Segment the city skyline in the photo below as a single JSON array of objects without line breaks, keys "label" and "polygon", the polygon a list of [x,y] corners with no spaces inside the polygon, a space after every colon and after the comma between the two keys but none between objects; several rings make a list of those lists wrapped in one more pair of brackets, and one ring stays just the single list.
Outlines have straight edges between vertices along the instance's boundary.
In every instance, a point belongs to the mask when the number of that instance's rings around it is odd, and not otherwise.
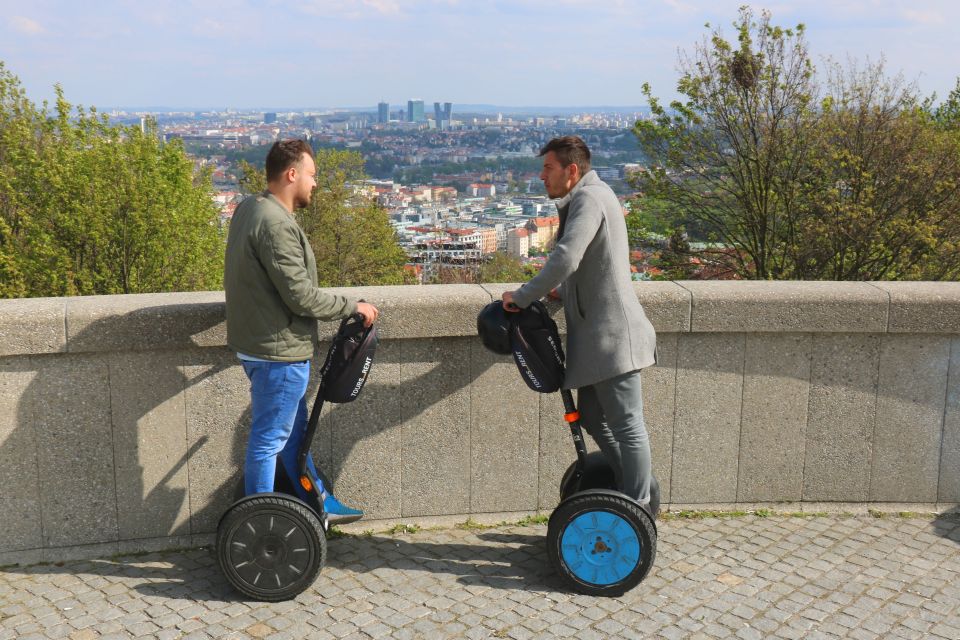
[{"label": "city skyline", "polygon": [[[613,1],[585,4],[567,0],[520,0],[474,3],[457,0],[307,0],[295,4],[170,0],[147,4],[112,1],[88,5],[41,0],[29,4],[0,0],[0,58],[21,80],[30,98],[38,102],[53,98],[53,84],[61,83],[68,101],[102,108],[281,109],[356,107],[368,105],[374,112],[381,99],[399,106],[416,95],[430,107],[434,101],[509,107],[642,106],[641,83],[650,81],[655,95],[668,100],[676,97],[677,50],[689,51],[709,33],[703,23],[721,27],[726,40],[736,40],[732,24],[742,0],[709,2],[699,0]],[[887,72],[917,82],[922,94],[943,97],[956,85],[958,71],[951,56],[953,27],[960,18],[960,7],[948,2],[812,1],[754,5],[754,9],[771,8],[774,24],[788,27],[804,22],[815,65],[827,55],[839,61],[886,59]]]}]

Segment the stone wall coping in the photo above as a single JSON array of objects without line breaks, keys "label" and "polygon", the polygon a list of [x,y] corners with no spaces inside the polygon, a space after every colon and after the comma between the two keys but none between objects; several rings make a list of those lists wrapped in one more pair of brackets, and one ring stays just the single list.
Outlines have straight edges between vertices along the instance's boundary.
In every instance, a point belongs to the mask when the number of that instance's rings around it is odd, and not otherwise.
[{"label": "stone wall coping", "polygon": [[[667,281],[635,283],[634,288],[657,332],[884,333],[960,333],[960,282]],[[0,356],[35,354],[127,351],[222,346],[226,343],[223,291],[143,294],[0,300]],[[477,310],[519,284],[332,287],[329,291],[374,303],[381,309],[380,334],[385,339],[474,336]],[[337,323],[321,323],[321,337],[332,337]],[[551,308],[563,330],[561,306],[552,302]]]}]

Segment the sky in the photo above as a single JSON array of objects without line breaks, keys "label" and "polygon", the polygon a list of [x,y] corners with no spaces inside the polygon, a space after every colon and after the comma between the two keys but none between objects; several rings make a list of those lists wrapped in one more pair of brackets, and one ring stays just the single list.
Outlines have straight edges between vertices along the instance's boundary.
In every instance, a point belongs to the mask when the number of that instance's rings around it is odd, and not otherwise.
[{"label": "sky", "polygon": [[[0,61],[19,78],[29,97],[38,103],[53,96],[53,85],[61,84],[69,102],[101,108],[294,109],[371,106],[382,100],[404,106],[409,98],[467,104],[518,106],[645,105],[640,86],[647,81],[661,100],[676,98],[679,52],[689,52],[710,33],[706,23],[719,28],[729,41],[736,37],[732,25],[744,0],[265,0],[166,0],[26,1],[0,0]],[[889,1],[811,0],[750,5],[771,11],[774,24],[789,28],[803,22],[815,65],[827,59],[885,61],[888,72],[916,82],[922,94],[947,95],[960,77],[960,49],[951,35],[960,23],[960,1]]]}]

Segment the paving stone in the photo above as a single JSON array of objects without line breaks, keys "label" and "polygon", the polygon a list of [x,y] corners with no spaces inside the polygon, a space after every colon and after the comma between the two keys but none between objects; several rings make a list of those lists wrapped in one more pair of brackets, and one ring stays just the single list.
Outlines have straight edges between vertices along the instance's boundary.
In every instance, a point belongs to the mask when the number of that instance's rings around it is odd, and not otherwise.
[{"label": "paving stone", "polygon": [[349,536],[331,541],[328,565],[312,587],[292,601],[281,603],[243,601],[227,587],[208,548],[108,560],[6,568],[0,571],[0,638],[76,639],[121,637],[192,638],[412,638],[613,638],[957,638],[960,593],[960,530],[949,517],[938,520],[856,517],[772,518],[680,519],[659,522],[658,559],[646,582],[619,598],[594,598],[564,591],[549,570],[543,543],[546,526],[502,526],[484,530],[425,530],[413,535]]}]

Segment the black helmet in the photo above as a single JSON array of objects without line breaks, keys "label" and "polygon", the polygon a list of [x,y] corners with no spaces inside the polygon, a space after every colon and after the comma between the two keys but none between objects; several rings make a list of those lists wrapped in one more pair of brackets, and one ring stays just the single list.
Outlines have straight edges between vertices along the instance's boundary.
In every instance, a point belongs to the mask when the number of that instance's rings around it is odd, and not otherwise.
[{"label": "black helmet", "polygon": [[523,379],[531,390],[543,393],[551,393],[561,389],[564,379],[564,355],[557,325],[549,315],[543,302],[535,301],[529,307],[511,315],[511,335],[512,350],[515,361]]},{"label": "black helmet", "polygon": [[477,316],[477,330],[484,346],[492,352],[502,355],[507,355],[512,353],[510,338],[510,321],[501,301],[495,301],[486,305]]},{"label": "black helmet", "polygon": [[358,396],[367,379],[378,343],[376,326],[364,327],[362,314],[354,314],[341,322],[338,332],[334,338],[321,371],[322,378],[320,392],[321,397],[326,401],[337,403],[351,402]]}]

